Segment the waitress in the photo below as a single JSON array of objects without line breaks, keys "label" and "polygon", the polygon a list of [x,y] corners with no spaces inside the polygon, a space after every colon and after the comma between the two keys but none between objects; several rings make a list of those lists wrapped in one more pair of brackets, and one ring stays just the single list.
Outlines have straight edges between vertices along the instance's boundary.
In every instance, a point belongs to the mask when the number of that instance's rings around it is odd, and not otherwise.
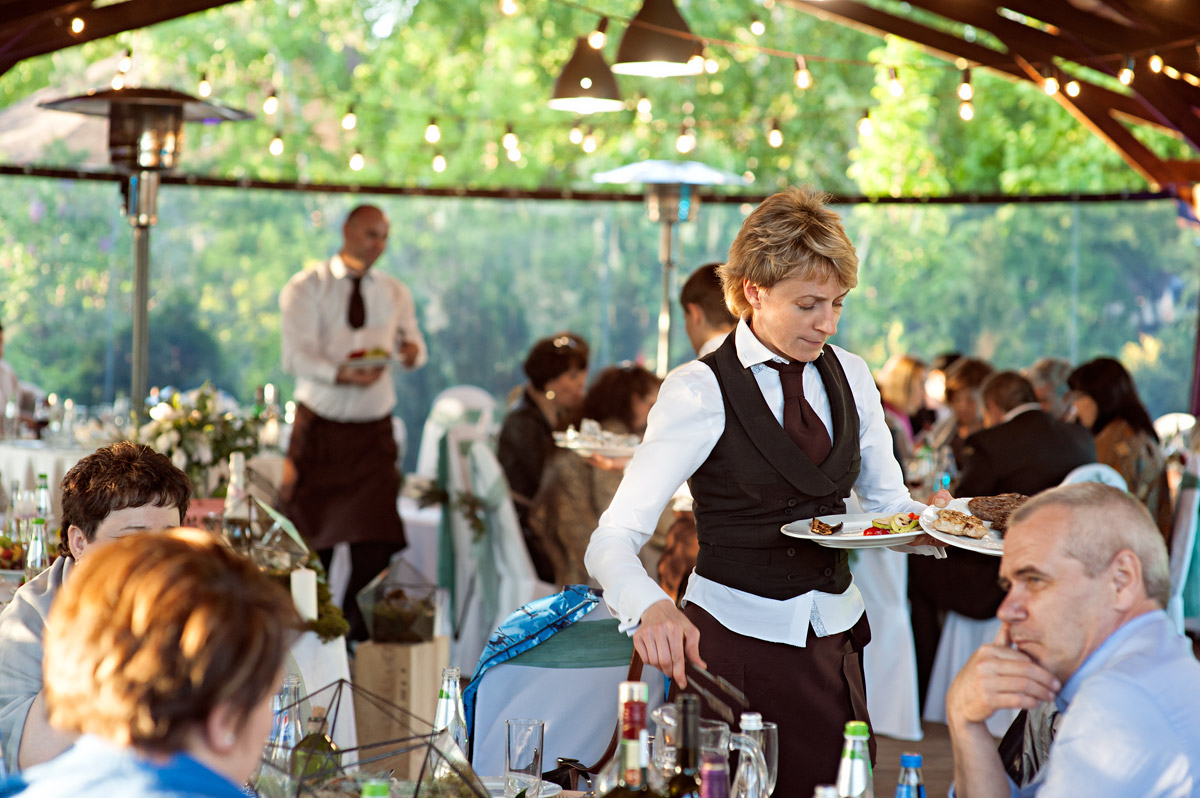
[{"label": "waitress", "polygon": [[[779,527],[793,521],[845,512],[845,500],[853,487],[868,513],[919,512],[924,506],[911,500],[896,462],[878,391],[863,359],[826,342],[836,331],[846,294],[857,284],[857,257],[837,215],[825,206],[825,196],[810,188],[792,188],[766,199],[745,221],[720,272],[727,305],[741,320],[718,351],[676,369],[664,380],[643,441],[589,545],[585,564],[644,661],[660,668],[686,689],[685,659],[700,665],[744,690],[751,708],[779,726],[777,797],[804,796],[836,776],[845,721],[868,720],[861,653],[871,637],[862,598],[851,577],[846,552],[783,536]],[[685,479],[692,490],[700,550],[679,611],[643,568],[636,554],[649,538],[667,501]]]}]

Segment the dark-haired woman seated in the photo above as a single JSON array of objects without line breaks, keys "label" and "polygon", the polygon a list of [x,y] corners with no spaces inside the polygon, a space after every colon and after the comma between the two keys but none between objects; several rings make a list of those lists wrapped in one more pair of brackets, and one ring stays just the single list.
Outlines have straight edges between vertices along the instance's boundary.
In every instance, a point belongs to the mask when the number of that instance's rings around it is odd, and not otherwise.
[{"label": "dark-haired woman seated", "polygon": [[1129,492],[1146,505],[1169,546],[1173,522],[1173,516],[1164,455],[1150,416],[1139,396],[1133,378],[1117,360],[1110,358],[1097,358],[1076,368],[1067,379],[1078,421],[1093,432],[1098,461],[1113,467],[1125,479]]},{"label": "dark-haired woman seated", "polygon": [[70,750],[52,760],[14,775],[0,787],[0,796],[101,798],[244,798],[241,787],[257,768],[273,719],[271,700],[282,678],[283,661],[300,623],[288,592],[206,532],[184,529],[155,534],[137,533],[105,544],[79,563],[59,594],[50,615],[44,655],[46,705],[52,726],[83,735]]}]

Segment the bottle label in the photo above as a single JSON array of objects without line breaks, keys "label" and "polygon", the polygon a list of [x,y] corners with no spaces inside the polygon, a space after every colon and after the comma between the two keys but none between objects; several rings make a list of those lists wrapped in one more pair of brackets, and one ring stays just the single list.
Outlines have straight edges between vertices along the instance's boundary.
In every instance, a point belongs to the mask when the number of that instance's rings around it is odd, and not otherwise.
[{"label": "bottle label", "polygon": [[621,739],[638,740],[640,734],[646,727],[646,704],[638,701],[624,701],[621,723]]}]

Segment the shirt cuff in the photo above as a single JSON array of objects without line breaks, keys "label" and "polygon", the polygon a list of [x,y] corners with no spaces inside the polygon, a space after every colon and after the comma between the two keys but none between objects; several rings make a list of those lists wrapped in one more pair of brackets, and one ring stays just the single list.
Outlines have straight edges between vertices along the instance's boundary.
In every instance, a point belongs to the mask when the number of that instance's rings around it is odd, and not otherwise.
[{"label": "shirt cuff", "polygon": [[619,630],[632,636],[640,624],[640,620],[644,612],[652,605],[663,600],[672,601],[658,584],[647,576],[645,578],[624,588],[619,599],[619,607],[612,609],[620,621]]}]

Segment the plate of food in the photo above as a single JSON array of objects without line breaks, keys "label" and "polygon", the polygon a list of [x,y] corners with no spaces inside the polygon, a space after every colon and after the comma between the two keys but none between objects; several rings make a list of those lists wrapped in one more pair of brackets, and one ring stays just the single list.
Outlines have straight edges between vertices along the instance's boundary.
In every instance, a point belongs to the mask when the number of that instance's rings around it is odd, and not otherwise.
[{"label": "plate of food", "polygon": [[915,513],[897,513],[882,516],[867,514],[846,514],[830,515],[793,522],[783,526],[781,530],[786,536],[815,542],[826,547],[849,549],[886,547],[908,543],[924,533]]},{"label": "plate of food", "polygon": [[624,458],[631,457],[640,441],[639,435],[623,434],[604,429],[593,419],[583,419],[577,431],[573,425],[564,432],[554,432],[554,440],[558,447],[571,450],[584,457],[596,455],[612,458]]},{"label": "plate of food", "polygon": [[338,367],[364,368],[374,368],[388,365],[392,359],[388,351],[379,347],[368,349],[361,349],[350,353],[345,360],[340,363]]},{"label": "plate of food", "polygon": [[994,556],[1001,556],[1003,552],[1003,533],[1007,527],[1008,516],[1021,503],[1028,498],[1020,494],[1004,494],[997,496],[953,499],[943,510],[931,505],[920,515],[920,522],[923,529],[936,539],[949,545]]}]

